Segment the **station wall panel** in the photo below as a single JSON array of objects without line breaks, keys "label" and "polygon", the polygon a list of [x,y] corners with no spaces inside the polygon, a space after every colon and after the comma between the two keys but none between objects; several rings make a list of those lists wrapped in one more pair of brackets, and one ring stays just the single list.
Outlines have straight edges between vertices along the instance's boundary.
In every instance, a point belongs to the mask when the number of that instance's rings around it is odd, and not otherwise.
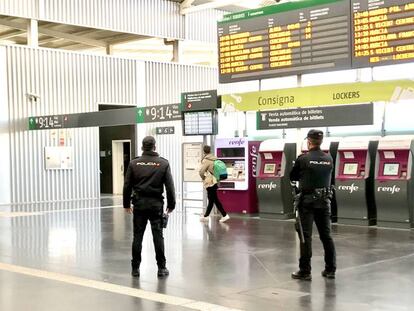
[{"label": "station wall panel", "polygon": [[[60,130],[27,131],[27,117],[34,116],[98,111],[98,104],[108,103],[123,105],[135,105],[138,101],[138,96],[141,92],[137,77],[145,71],[144,63],[131,60],[80,54],[47,49],[37,49],[18,46],[6,46],[8,93],[9,122],[11,175],[10,179],[11,203],[46,202],[68,200],[97,198],[99,194],[99,141],[98,128],[66,129],[62,136],[65,135],[65,145],[74,147],[74,168],[70,170],[45,170],[44,147],[59,145]],[[39,99],[35,102],[29,100],[27,94],[35,94]]]},{"label": "station wall panel", "polygon": [[[204,66],[193,66],[176,64],[170,63],[171,64],[152,62],[146,62],[146,98],[147,106],[161,105],[180,102],[182,92],[196,91],[213,89],[217,89],[218,83],[218,76],[217,69]],[[181,202],[182,196],[182,155],[181,147],[183,142],[201,142],[200,137],[186,137],[182,136],[182,126],[180,121],[174,121],[172,122],[143,124],[138,126],[138,146],[140,146],[143,138],[147,135],[154,135],[156,126],[174,126],[176,135],[155,135],[157,142],[157,149],[161,156],[167,158],[170,162],[176,190],[178,202]],[[181,208],[181,204],[177,204],[177,209]]]}]

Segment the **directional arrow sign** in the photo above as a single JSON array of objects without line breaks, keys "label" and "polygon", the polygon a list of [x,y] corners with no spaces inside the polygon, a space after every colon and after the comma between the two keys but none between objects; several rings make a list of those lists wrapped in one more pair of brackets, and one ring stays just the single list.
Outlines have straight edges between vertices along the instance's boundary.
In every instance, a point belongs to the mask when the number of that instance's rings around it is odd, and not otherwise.
[{"label": "directional arrow sign", "polygon": [[138,108],[137,111],[137,116],[136,123],[144,123],[145,121],[145,116],[144,112],[145,108]]},{"label": "directional arrow sign", "polygon": [[34,130],[36,128],[36,124],[34,118],[29,118],[29,128],[30,130]]}]

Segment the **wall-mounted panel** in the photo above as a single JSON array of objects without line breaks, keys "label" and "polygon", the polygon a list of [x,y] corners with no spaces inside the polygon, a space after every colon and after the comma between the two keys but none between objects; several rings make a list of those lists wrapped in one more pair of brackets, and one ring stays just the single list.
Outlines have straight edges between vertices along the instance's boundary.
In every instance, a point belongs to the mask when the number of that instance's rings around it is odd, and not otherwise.
[{"label": "wall-mounted panel", "polygon": [[[65,145],[72,146],[74,151],[73,170],[65,170],[45,171],[44,166],[44,146],[58,146],[60,133],[56,133],[52,130],[38,131],[26,131],[28,116],[74,113],[98,111],[98,103],[134,105],[138,102],[138,95],[143,93],[141,85],[137,83],[137,76],[144,74],[145,67],[143,63],[131,60],[78,54],[54,50],[10,46],[6,47],[10,135],[11,183],[11,199],[12,203],[39,202],[97,198],[99,194],[99,141],[98,128],[67,129]],[[36,94],[40,97],[37,102],[29,101],[27,93]]]}]

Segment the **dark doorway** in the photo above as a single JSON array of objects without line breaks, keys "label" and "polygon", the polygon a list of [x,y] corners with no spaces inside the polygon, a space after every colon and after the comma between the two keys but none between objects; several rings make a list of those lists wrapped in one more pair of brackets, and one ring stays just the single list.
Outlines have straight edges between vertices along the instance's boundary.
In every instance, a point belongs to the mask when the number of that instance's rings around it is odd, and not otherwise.
[{"label": "dark doorway", "polygon": [[[114,169],[123,171],[122,172],[125,176],[129,161],[136,156],[136,125],[120,125],[122,126],[102,127],[99,128],[100,154],[100,189],[102,194],[114,194]],[[118,109],[136,107],[133,106],[103,105],[99,105],[99,111],[113,109]],[[115,142],[122,143],[121,150],[123,151],[117,152],[122,154],[121,159],[117,159],[113,157],[113,146],[119,146]],[[115,169],[113,163],[121,163]],[[118,186],[120,182],[116,179]]]}]

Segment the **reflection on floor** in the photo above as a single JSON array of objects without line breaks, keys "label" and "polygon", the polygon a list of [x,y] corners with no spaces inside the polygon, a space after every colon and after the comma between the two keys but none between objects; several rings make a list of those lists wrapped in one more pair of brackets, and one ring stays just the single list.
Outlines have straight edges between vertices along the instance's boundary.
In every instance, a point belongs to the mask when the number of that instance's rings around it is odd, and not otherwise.
[{"label": "reflection on floor", "polygon": [[[130,276],[130,249],[132,238],[132,217],[123,213],[120,199],[105,198],[101,202],[93,200],[89,201],[0,207],[0,263],[46,271],[155,292],[243,310],[411,310],[414,303],[414,268],[414,232],[349,226],[333,226],[338,256],[338,271],[336,280],[326,280],[319,276],[323,266],[322,247],[316,235],[314,240],[313,282],[292,281],[289,274],[297,268],[298,242],[291,222],[235,218],[222,225],[213,217],[208,224],[201,224],[195,214],[174,213],[165,234],[167,260],[171,275],[166,279],[158,279],[150,230],[147,229],[143,250],[143,260],[140,280],[133,280]],[[0,274],[0,311],[44,310],[189,310],[184,307],[99,290],[26,275],[1,269]]]}]

